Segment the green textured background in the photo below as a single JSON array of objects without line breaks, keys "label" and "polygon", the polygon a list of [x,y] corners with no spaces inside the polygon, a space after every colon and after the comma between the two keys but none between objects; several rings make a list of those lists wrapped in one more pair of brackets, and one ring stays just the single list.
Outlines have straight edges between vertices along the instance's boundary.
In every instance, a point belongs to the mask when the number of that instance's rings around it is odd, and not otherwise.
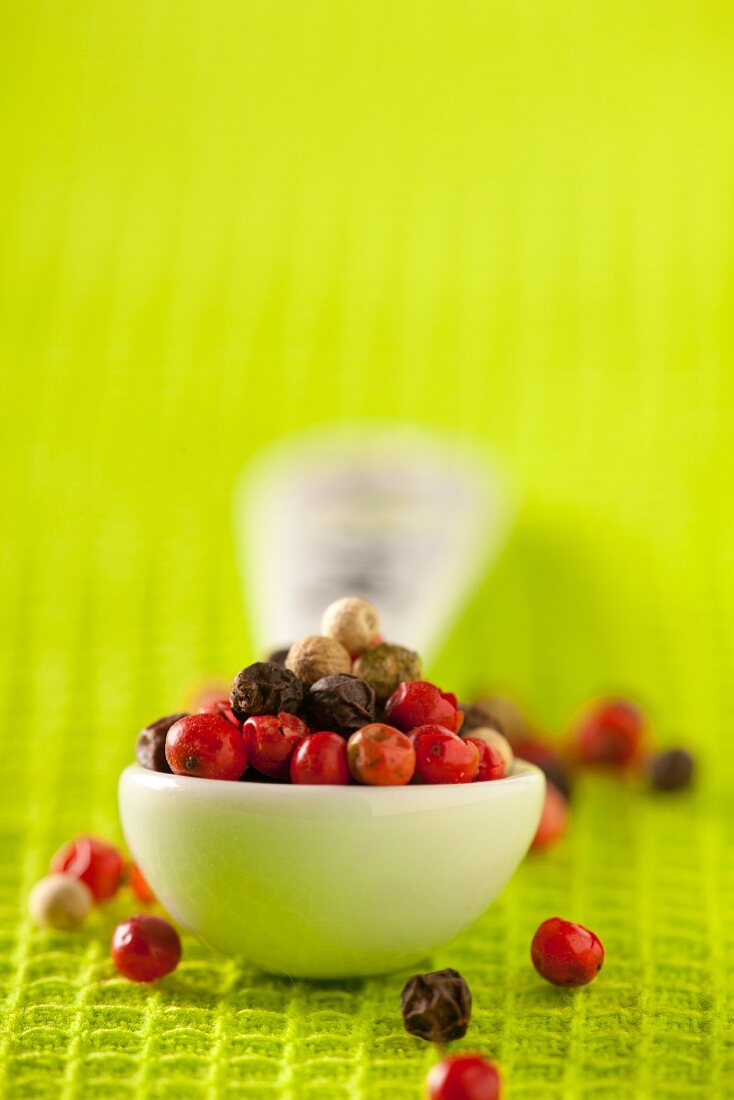
[{"label": "green textured background", "polygon": [[[118,836],[114,786],[141,723],[178,704],[189,683],[205,674],[234,671],[251,656],[238,587],[229,519],[232,484],[245,458],[269,439],[318,420],[366,414],[405,416],[490,442],[514,474],[523,502],[514,538],[432,671],[462,693],[483,680],[516,689],[546,725],[559,731],[581,699],[607,686],[631,687],[649,702],[663,736],[701,747],[703,779],[696,794],[662,803],[600,779],[582,783],[568,842],[525,866],[494,909],[436,961],[461,967],[474,989],[477,1010],[468,1042],[501,1060],[512,1098],[734,1097],[732,735],[734,639],[734,318],[734,13],[729,2],[668,0],[297,2],[47,0],[6,6],[2,19],[2,311],[0,659],[0,1096],[416,1099],[433,1052],[402,1034],[396,1005],[401,977],[332,987],[260,978],[186,940],[186,962],[157,989],[138,989],[115,978],[103,941],[125,902],[76,937],[41,933],[25,921],[26,894],[58,842],[81,829]],[[576,996],[543,985],[527,963],[528,941],[537,921],[556,912],[591,923],[606,943],[609,961],[597,983]]]}]

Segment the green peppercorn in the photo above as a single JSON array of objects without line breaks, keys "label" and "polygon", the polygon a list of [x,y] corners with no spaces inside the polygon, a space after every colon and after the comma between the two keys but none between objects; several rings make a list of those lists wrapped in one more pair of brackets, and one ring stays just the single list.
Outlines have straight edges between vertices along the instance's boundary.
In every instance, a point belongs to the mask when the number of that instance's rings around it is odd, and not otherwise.
[{"label": "green peppercorn", "polygon": [[383,642],[366,650],[357,660],[354,667],[354,673],[373,687],[378,702],[386,701],[400,683],[417,680],[421,678],[421,664],[419,654],[399,645]]}]

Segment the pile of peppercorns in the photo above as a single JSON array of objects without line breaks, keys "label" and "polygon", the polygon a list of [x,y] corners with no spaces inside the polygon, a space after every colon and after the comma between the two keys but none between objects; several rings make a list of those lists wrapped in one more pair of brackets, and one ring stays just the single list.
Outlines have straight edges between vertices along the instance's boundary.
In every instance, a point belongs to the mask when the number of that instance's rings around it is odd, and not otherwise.
[{"label": "pile of peppercorns", "polygon": [[436,784],[495,780],[506,776],[513,762],[513,751],[495,722],[475,723],[460,736],[465,715],[455,696],[422,679],[419,654],[381,639],[378,611],[365,599],[347,596],[330,605],[324,613],[321,634],[303,637],[289,648],[242,669],[234,679],[229,697],[206,701],[195,714],[174,714],[157,720],[140,733],[135,751],[139,765],[154,770],[209,779],[287,782],[305,784],[392,786],[411,783]]}]

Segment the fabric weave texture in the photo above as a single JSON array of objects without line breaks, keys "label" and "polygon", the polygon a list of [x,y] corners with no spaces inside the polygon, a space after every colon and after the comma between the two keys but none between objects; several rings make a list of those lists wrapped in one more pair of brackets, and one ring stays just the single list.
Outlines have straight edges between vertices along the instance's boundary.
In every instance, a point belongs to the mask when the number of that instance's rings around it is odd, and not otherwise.
[{"label": "fabric weave texture", "polygon": [[[406,419],[491,446],[516,485],[518,518],[505,553],[462,614],[429,674],[464,698],[489,685],[516,691],[542,726],[561,737],[577,705],[602,690],[634,691],[649,706],[660,742],[690,744],[700,757],[700,782],[693,794],[655,799],[638,783],[588,776],[579,785],[568,839],[552,853],[528,860],[490,912],[425,966],[458,968],[472,987],[476,1012],[466,1041],[500,1061],[510,1100],[723,1100],[734,1095],[734,741],[734,528],[731,522],[734,403],[734,136],[734,9],[727,3],[392,0],[299,2],[47,0],[6,10],[0,71],[3,142],[0,361],[0,1092],[7,1100],[242,1097],[251,1100],[417,1100],[435,1052],[402,1031],[398,996],[407,975],[323,985],[263,976],[186,938],[179,971],[152,989],[116,977],[106,946],[115,922],[136,908],[128,896],[99,912],[79,934],[42,933],[26,919],[27,893],[59,843],[83,831],[119,840],[115,787],[142,724],[182,706],[197,679],[232,675],[256,654],[242,607],[231,522],[232,491],[243,463],[267,442],[303,426],[354,416]],[[528,944],[539,921],[555,914],[589,924],[605,942],[608,960],[597,982],[576,994],[546,986],[531,969]]]}]

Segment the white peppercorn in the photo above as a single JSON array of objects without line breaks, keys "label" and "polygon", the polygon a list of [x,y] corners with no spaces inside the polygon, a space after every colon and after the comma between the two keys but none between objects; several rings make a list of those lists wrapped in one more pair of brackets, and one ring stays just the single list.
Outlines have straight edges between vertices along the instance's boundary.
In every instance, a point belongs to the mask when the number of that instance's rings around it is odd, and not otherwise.
[{"label": "white peppercorn", "polygon": [[29,913],[35,923],[45,927],[66,930],[76,927],[82,923],[93,906],[94,900],[91,890],[85,883],[70,875],[58,873],[48,875],[35,884],[29,896]]},{"label": "white peppercorn", "polygon": [[289,651],[284,666],[308,686],[327,676],[351,673],[352,665],[350,654],[340,642],[333,638],[320,635],[307,635],[296,641]]},{"label": "white peppercorn", "polygon": [[345,597],[332,603],[326,610],[322,618],[322,634],[334,638],[342,644],[353,657],[359,655],[372,644],[378,635],[380,627],[379,612],[369,601],[360,597]]}]

